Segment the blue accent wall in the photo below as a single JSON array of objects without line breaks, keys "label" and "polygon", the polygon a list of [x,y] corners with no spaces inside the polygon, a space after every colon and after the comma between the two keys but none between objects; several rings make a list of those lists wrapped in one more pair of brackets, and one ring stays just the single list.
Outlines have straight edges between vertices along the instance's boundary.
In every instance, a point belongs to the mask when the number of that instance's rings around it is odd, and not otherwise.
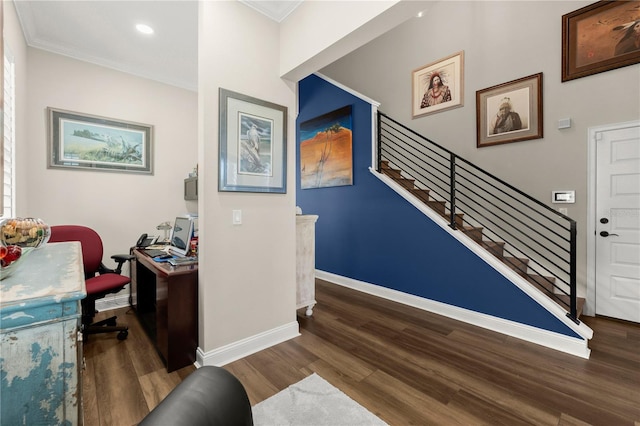
[{"label": "blue accent wall", "polygon": [[[371,164],[372,117],[370,104],[315,75],[311,75],[298,83],[299,113],[297,120],[297,128],[306,121],[348,105],[352,105],[353,149],[353,185],[300,190],[300,151],[296,149],[296,203],[305,214],[315,214],[319,216],[316,226],[316,269],[478,312],[574,337],[580,337],[463,245],[369,172]],[[301,142],[298,135],[297,144]]]}]

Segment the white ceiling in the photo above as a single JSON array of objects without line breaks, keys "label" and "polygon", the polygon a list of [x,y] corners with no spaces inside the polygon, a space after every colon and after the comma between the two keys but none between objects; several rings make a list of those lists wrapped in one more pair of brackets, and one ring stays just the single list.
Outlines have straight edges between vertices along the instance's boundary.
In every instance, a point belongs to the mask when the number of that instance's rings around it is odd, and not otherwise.
[{"label": "white ceiling", "polygon": [[[41,0],[15,0],[14,2],[27,42],[29,46],[115,69],[190,90],[197,90],[197,58],[198,2],[193,0],[138,0],[120,1],[90,0],[78,1]],[[284,20],[303,0],[272,1],[256,0],[239,0],[244,4],[264,14],[277,22]],[[139,23],[144,23],[155,29],[154,35],[146,36],[137,32],[134,26]]]}]

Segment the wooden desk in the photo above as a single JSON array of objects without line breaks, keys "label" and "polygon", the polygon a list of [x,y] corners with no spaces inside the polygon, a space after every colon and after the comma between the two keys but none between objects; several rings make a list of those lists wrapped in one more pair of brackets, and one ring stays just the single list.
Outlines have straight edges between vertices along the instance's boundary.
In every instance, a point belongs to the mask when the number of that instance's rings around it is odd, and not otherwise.
[{"label": "wooden desk", "polygon": [[132,304],[145,330],[154,343],[169,372],[183,367],[195,362],[198,343],[198,264],[174,267],[166,262],[156,262],[142,251],[134,249],[133,254],[135,258],[131,267],[132,279],[131,285]]}]

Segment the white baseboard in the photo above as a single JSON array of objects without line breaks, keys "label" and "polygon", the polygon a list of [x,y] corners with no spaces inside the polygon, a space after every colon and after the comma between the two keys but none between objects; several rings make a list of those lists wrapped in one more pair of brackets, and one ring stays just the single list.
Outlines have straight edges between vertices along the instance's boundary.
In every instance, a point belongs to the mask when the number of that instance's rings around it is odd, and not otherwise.
[{"label": "white baseboard", "polygon": [[[411,306],[494,331],[566,353],[588,359],[590,355],[587,339],[579,339],[469,310],[416,296],[391,289],[360,281],[316,269],[316,277],[330,282],[400,303]],[[199,347],[196,352],[196,366],[211,365],[221,366],[257,352],[300,335],[298,322],[294,322],[282,326],[216,349],[205,353]],[[96,307],[97,311],[121,308],[129,306],[129,294],[123,292],[96,301]]]},{"label": "white baseboard", "polygon": [[300,335],[298,322],[294,321],[284,325],[232,343],[215,349],[205,353],[199,346],[196,352],[196,367],[200,367],[205,365],[222,366],[270,347],[296,337]]},{"label": "white baseboard", "polygon": [[121,292],[116,294],[107,296],[104,298],[96,300],[95,306],[97,311],[116,309],[129,306],[129,294],[127,290],[126,294]]},{"label": "white baseboard", "polygon": [[[204,365],[212,365],[221,366],[285,341],[300,335],[299,330],[299,325],[297,320],[279,327],[211,351],[204,353],[200,347],[197,348],[195,366],[200,367]],[[129,306],[129,294],[127,290],[96,301],[96,310],[100,311],[120,308]]]},{"label": "white baseboard", "polygon": [[583,358],[588,359],[590,354],[587,339],[576,338],[503,319],[409,294],[372,284],[333,274],[325,271],[315,270],[317,278],[393,301],[484,328],[523,340]]}]

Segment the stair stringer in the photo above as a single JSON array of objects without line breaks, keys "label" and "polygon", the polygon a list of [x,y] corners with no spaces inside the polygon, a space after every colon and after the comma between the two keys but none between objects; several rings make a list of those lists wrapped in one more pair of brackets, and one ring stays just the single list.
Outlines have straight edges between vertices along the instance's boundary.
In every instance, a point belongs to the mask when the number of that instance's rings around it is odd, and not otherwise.
[{"label": "stair stringer", "polygon": [[[485,250],[473,240],[462,232],[452,229],[444,218],[427,206],[418,198],[412,194],[390,177],[370,167],[370,172],[431,220],[437,224],[444,230],[488,264],[494,269],[569,328],[584,339],[585,350],[586,356],[573,352],[569,353],[587,358],[590,351],[587,345],[588,340],[594,335],[592,329],[582,322],[577,324],[567,316],[566,311],[529,283],[512,269]],[[498,330],[479,324],[474,324],[525,340],[529,340],[526,336],[514,335],[508,331]],[[538,344],[547,345],[538,341],[534,341]],[[553,348],[566,352],[566,350],[559,348]],[[548,332],[554,335],[558,333]]]}]

